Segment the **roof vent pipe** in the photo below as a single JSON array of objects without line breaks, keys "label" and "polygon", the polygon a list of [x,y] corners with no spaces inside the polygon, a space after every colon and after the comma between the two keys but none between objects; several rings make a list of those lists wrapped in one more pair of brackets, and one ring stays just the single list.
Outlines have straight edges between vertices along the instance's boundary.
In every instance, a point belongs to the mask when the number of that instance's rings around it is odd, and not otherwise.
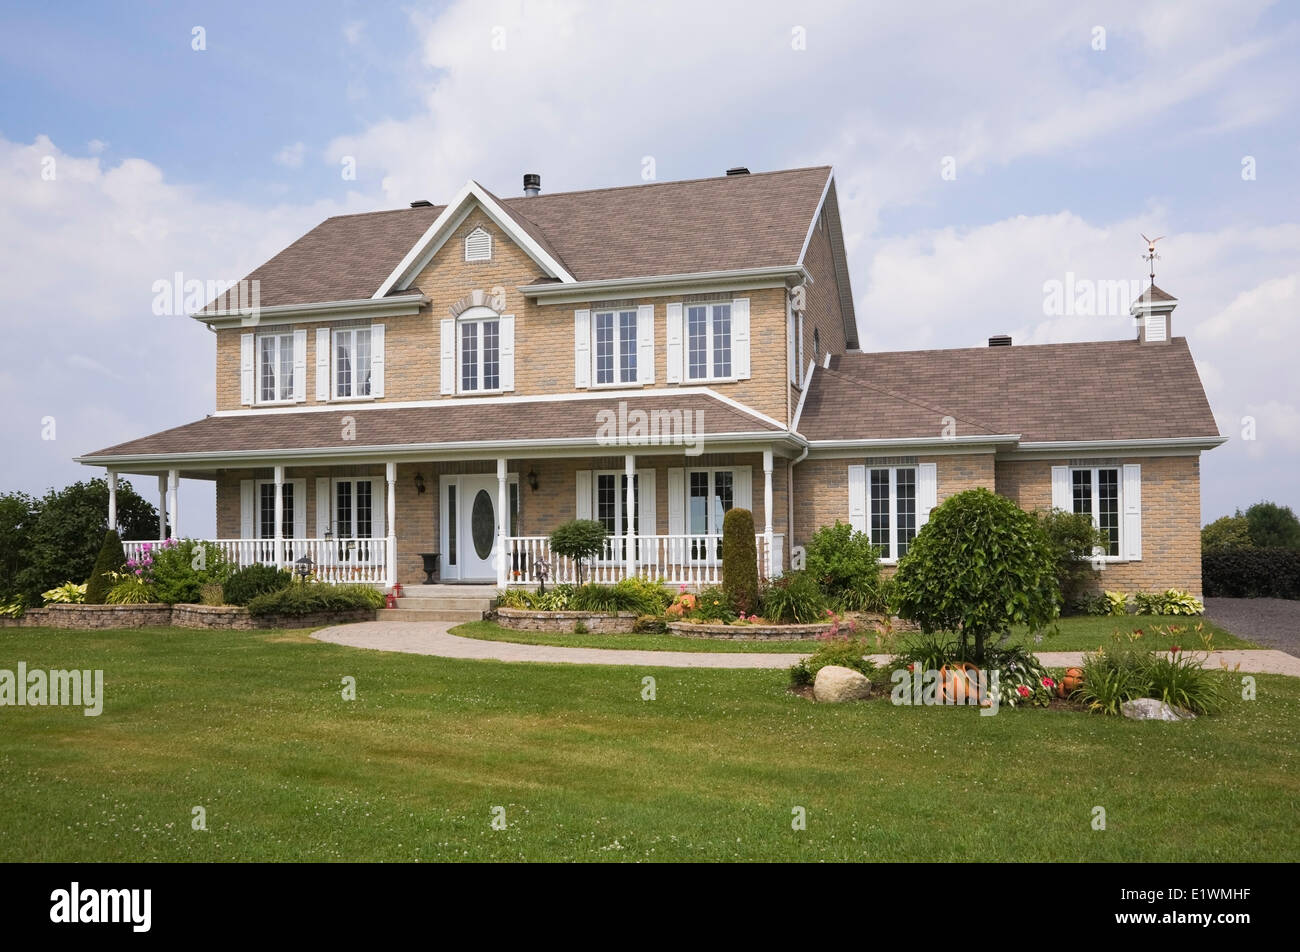
[{"label": "roof vent pipe", "polygon": [[541,181],[540,174],[536,173],[526,173],[523,177],[523,187],[524,195],[528,197],[536,197],[540,192]]},{"label": "roof vent pipe", "polygon": [[749,175],[751,171],[746,167],[733,167],[726,170],[726,176]]},{"label": "roof vent pipe", "polygon": [[988,338],[988,347],[1008,347],[1012,346],[1012,338],[1008,335],[995,335]]}]

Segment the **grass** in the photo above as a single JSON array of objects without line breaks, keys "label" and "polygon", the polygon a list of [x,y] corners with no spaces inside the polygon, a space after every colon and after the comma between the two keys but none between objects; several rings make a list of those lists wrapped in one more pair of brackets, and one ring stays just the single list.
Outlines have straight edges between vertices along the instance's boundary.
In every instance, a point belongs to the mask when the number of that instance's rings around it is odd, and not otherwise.
[{"label": "grass", "polygon": [[[98,719],[71,708],[1,707],[0,861],[301,860],[891,860],[1300,861],[1300,842],[1294,835],[1300,798],[1300,679],[1258,675],[1258,701],[1235,701],[1223,715],[1180,724],[1143,723],[1056,711],[1011,711],[981,719],[973,709],[894,708],[885,701],[818,706],[786,692],[787,672],[508,664],[364,651],[312,641],[302,632],[0,630],[0,668],[103,668],[107,701]],[[207,832],[190,829],[194,806],[206,809]],[[342,677],[356,678],[357,700],[340,698]],[[1108,811],[1105,832],[1090,829],[1095,805]],[[807,831],[791,830],[793,808],[807,809]],[[656,701],[641,700],[646,675],[656,678]],[[504,807],[507,829],[491,829],[492,809]]]},{"label": "grass", "polygon": [[[485,621],[465,624],[452,629],[454,634],[477,639],[532,644],[580,647],[699,652],[749,652],[810,653],[821,643],[814,639],[787,641],[737,641],[691,638],[669,634],[577,634],[513,630]],[[1161,649],[1176,643],[1187,649],[1201,649],[1200,641],[1191,628],[1203,621],[1207,630],[1213,632],[1216,648],[1258,648],[1205,619],[1170,616],[1129,616],[1122,617],[1076,616],[1060,619],[1058,634],[1047,637],[1036,648],[1042,651],[1063,651],[1090,650],[1108,642],[1115,631],[1130,632],[1139,629],[1144,630],[1144,643]],[[1169,636],[1152,632],[1152,625],[1186,627],[1186,633]]]}]

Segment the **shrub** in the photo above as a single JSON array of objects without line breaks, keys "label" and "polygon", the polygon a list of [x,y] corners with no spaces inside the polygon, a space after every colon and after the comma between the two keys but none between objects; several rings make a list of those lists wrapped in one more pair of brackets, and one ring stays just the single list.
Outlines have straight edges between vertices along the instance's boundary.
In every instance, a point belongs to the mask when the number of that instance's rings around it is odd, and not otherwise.
[{"label": "shrub", "polygon": [[384,595],[375,588],[365,585],[335,585],[316,583],[295,585],[258,595],[247,603],[252,615],[276,615],[299,616],[324,612],[340,612],[381,608],[385,603]]},{"label": "shrub", "polygon": [[1060,509],[1053,509],[1046,512],[1036,512],[1035,516],[1049,543],[1058,583],[1064,604],[1072,606],[1077,605],[1092,574],[1091,560],[1095,547],[1108,544],[1107,536],[1097,529],[1089,514],[1068,512]]},{"label": "shrub", "polygon": [[571,520],[560,525],[550,534],[550,548],[555,554],[576,560],[578,579],[582,581],[586,562],[601,552],[608,534],[603,524],[593,520]]},{"label": "shrub", "polygon": [[109,529],[106,533],[91,573],[86,583],[85,604],[102,604],[106,602],[109,589],[113,587],[114,581],[113,576],[122,570],[126,562],[125,552],[120,538],[115,529]]},{"label": "shrub", "polygon": [[147,579],[129,572],[112,573],[113,584],[106,594],[105,600],[106,604],[142,604],[155,603],[159,601],[154,585]]},{"label": "shrub", "polygon": [[1250,506],[1244,513],[1251,544],[1256,547],[1267,548],[1300,549],[1300,521],[1291,509],[1271,502],[1263,501]]},{"label": "shrub", "polygon": [[169,539],[152,548],[152,576],[159,600],[168,604],[185,603],[196,603],[201,600],[203,586],[207,584],[221,584],[231,575],[232,567],[220,547],[213,543],[190,539],[175,540]]},{"label": "shrub", "polygon": [[818,529],[805,547],[805,570],[819,585],[831,603],[842,611],[885,611],[885,591],[881,577],[877,550],[866,533],[854,530],[852,526],[837,520],[834,525]]},{"label": "shrub", "polygon": [[854,637],[835,637],[823,641],[812,655],[796,663],[791,669],[791,682],[797,685],[811,684],[822,667],[833,665],[845,667],[858,671],[871,679],[875,675],[876,665],[866,657],[872,647],[865,641]]},{"label": "shrub", "polygon": [[1244,548],[1252,545],[1248,523],[1244,515],[1239,510],[1235,515],[1222,517],[1210,523],[1201,530],[1201,539],[1202,551],[1220,548]]},{"label": "shrub", "polygon": [[1208,597],[1270,597],[1292,599],[1300,598],[1300,551],[1282,548],[1219,548],[1202,553],[1202,571],[1204,594]]},{"label": "shrub", "polygon": [[613,585],[590,583],[577,587],[570,601],[570,610],[594,612],[613,612],[631,610],[630,604],[636,597],[630,593]]},{"label": "shrub", "polygon": [[718,587],[710,587],[702,590],[695,596],[695,608],[689,613],[692,620],[707,622],[720,622],[729,623],[736,620],[737,613],[724,590]]},{"label": "shrub", "polygon": [[653,580],[637,577],[632,577],[620,581],[617,585],[628,591],[637,593],[639,603],[638,610],[647,615],[662,615],[666,610],[673,600],[672,596],[664,586],[662,579]]},{"label": "shrub", "polygon": [[757,546],[752,513],[749,509],[733,508],[726,512],[723,522],[722,557],[722,583],[730,602],[739,614],[751,614],[758,609],[759,599]]},{"label": "shrub", "polygon": [[218,583],[204,583],[201,588],[199,603],[208,606],[219,606],[224,604],[223,595],[223,586]]},{"label": "shrub", "polygon": [[1169,589],[1161,593],[1137,593],[1134,597],[1135,608],[1138,614],[1193,616],[1202,614],[1204,610],[1202,603],[1188,592],[1173,589]]},{"label": "shrub", "polygon": [[1050,625],[1059,614],[1060,598],[1052,547],[1037,520],[1009,499],[982,488],[957,493],[932,511],[928,525],[915,537],[894,578],[900,615],[918,622],[924,631],[958,631],[964,645],[968,636],[974,639],[973,661],[981,663],[987,638],[1008,633],[1013,625],[1026,625],[1033,634]]},{"label": "shrub", "polygon": [[86,583],[78,584],[71,581],[42,593],[42,598],[45,604],[79,604],[85,601]]},{"label": "shrub", "polygon": [[226,604],[243,606],[248,605],[257,597],[285,589],[292,583],[292,573],[287,569],[278,569],[272,565],[254,564],[232,573],[222,584],[222,595]]},{"label": "shrub", "polygon": [[816,579],[805,571],[790,571],[773,580],[764,592],[762,599],[762,616],[774,622],[783,623],[811,623],[824,619],[827,609],[825,597]]}]

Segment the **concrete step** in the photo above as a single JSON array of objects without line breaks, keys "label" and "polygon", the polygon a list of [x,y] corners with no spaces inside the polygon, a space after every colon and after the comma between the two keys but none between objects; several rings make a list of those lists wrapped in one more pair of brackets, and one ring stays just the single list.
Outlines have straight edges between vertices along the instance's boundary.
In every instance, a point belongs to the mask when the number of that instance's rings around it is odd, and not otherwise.
[{"label": "concrete step", "polygon": [[403,584],[403,592],[405,597],[478,597],[495,598],[498,591],[495,585],[439,583],[434,585],[412,584]]},{"label": "concrete step", "polygon": [[396,600],[399,610],[467,610],[488,611],[493,607],[495,599],[490,597],[474,596],[457,596],[415,597],[405,596]]},{"label": "concrete step", "polygon": [[482,620],[484,612],[480,610],[464,609],[402,609],[381,609],[377,611],[377,620],[384,621],[415,622],[455,622],[462,623]]}]

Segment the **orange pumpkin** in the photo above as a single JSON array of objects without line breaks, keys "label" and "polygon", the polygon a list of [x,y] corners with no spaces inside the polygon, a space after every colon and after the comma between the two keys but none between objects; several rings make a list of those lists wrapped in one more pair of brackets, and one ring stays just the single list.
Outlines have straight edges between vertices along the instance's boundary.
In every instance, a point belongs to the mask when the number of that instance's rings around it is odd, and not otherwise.
[{"label": "orange pumpkin", "polygon": [[1065,698],[1083,685],[1083,670],[1077,667],[1072,667],[1067,669],[1065,674],[1058,683],[1057,688],[1058,697]]}]

